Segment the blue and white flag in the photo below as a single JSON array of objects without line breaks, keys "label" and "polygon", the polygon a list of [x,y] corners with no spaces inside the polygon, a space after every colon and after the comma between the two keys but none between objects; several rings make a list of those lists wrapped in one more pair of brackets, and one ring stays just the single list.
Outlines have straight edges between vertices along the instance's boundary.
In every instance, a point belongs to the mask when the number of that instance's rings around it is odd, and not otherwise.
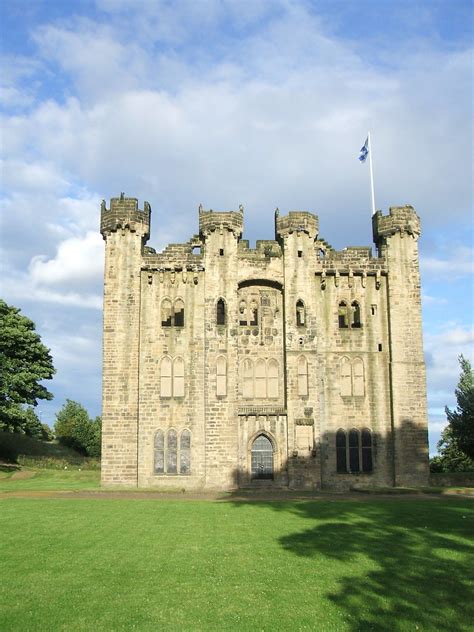
[{"label": "blue and white flag", "polygon": [[369,151],[369,139],[368,136],[364,144],[360,150],[360,152],[358,158],[361,163],[365,162],[367,158]]}]

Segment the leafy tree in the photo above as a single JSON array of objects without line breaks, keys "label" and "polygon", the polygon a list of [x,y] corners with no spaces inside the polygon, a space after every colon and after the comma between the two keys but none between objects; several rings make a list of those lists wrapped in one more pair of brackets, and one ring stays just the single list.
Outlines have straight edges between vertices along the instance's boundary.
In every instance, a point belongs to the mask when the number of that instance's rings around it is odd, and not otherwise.
[{"label": "leafy tree", "polygon": [[62,444],[73,448],[85,455],[92,456],[100,456],[101,442],[101,420],[99,416],[94,419],[90,418],[86,409],[80,403],[67,399],[61,410],[56,414],[55,433],[58,440]]},{"label": "leafy tree", "polygon": [[53,396],[40,381],[47,379],[51,379],[55,371],[49,350],[41,341],[40,335],[36,333],[34,323],[29,319],[21,314],[19,309],[8,305],[0,298],[0,430],[15,431],[23,431],[30,426],[32,421],[31,414],[25,406],[36,406],[41,399],[51,400]]},{"label": "leafy tree", "polygon": [[459,449],[467,455],[470,459],[474,459],[474,374],[470,362],[463,355],[459,355],[459,361],[461,368],[461,373],[458,385],[455,391],[457,402],[457,409],[452,411],[447,406],[445,409],[451,431],[452,437]]},{"label": "leafy tree", "polygon": [[440,440],[437,445],[439,456],[433,457],[430,461],[430,468],[432,472],[453,472],[474,471],[474,461],[467,456],[460,448],[452,433],[452,428],[448,425],[442,432]]}]

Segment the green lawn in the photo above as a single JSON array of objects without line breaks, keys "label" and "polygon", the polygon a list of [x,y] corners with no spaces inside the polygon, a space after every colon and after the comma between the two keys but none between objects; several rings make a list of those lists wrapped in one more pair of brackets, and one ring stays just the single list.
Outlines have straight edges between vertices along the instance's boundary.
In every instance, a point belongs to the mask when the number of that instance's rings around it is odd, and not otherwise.
[{"label": "green lawn", "polygon": [[265,502],[128,499],[37,499],[5,497],[0,500],[0,556],[2,567],[0,629],[7,631],[229,630],[288,630],[347,631],[427,630],[468,631],[474,619],[472,586],[473,550],[473,502],[467,499],[372,499]]},{"label": "green lawn", "polygon": [[100,486],[100,471],[94,470],[80,470],[76,467],[75,469],[59,470],[35,469],[37,470],[22,470],[19,472],[0,472],[0,492],[9,492],[33,490],[31,491],[72,490],[98,489]]}]

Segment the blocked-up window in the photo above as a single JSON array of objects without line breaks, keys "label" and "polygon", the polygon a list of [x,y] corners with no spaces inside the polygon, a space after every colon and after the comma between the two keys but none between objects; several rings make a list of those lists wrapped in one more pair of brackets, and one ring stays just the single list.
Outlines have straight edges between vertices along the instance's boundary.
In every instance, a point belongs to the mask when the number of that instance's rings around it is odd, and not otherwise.
[{"label": "blocked-up window", "polygon": [[340,365],[340,392],[341,396],[346,397],[352,395],[352,367],[350,359],[347,357],[342,357]]},{"label": "blocked-up window", "polygon": [[267,385],[266,364],[265,360],[260,358],[256,360],[255,367],[255,398],[267,398]]},{"label": "blocked-up window", "polygon": [[297,363],[297,374],[298,396],[308,396],[308,364],[306,358],[303,356],[299,356]]},{"label": "blocked-up window", "polygon": [[227,359],[223,356],[218,356],[216,363],[216,396],[227,396]]},{"label": "blocked-up window", "polygon": [[249,358],[245,359],[243,364],[242,385],[242,394],[244,398],[253,398],[254,394],[254,384],[253,363]]},{"label": "blocked-up window", "polygon": [[364,375],[364,364],[362,358],[355,358],[352,364],[353,382],[353,396],[364,396],[365,392]]},{"label": "blocked-up window", "polygon": [[173,397],[184,397],[185,392],[184,383],[184,360],[180,357],[175,357],[173,364]]},{"label": "blocked-up window", "polygon": [[181,432],[180,439],[180,453],[179,458],[180,466],[179,468],[180,474],[189,474],[191,469],[191,435],[190,431],[186,429]]},{"label": "blocked-up window", "polygon": [[158,430],[155,434],[154,443],[154,471],[156,474],[160,474],[164,473],[164,464],[165,466],[164,457],[164,434],[162,430]]},{"label": "blocked-up window", "polygon": [[278,398],[279,394],[279,370],[277,361],[274,359],[270,359],[268,362],[268,381],[267,388],[268,398]]},{"label": "blocked-up window", "polygon": [[336,451],[337,473],[347,473],[347,465],[346,442],[346,434],[344,430],[341,429],[336,432]]},{"label": "blocked-up window", "polygon": [[296,322],[297,326],[305,326],[306,322],[305,312],[305,308],[304,304],[302,300],[298,300],[296,304]]},{"label": "blocked-up window", "polygon": [[161,397],[172,397],[172,362],[170,357],[166,356],[161,359],[160,374],[160,391]]}]

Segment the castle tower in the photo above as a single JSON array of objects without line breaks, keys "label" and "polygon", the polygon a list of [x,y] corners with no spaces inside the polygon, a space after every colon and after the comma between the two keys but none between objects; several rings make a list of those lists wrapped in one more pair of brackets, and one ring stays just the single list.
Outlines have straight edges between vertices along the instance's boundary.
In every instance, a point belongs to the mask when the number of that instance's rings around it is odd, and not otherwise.
[{"label": "castle tower", "polygon": [[387,301],[390,357],[389,361],[393,442],[394,453],[393,457],[394,485],[399,486],[427,484],[428,474],[426,387],[425,367],[423,351],[418,243],[420,232],[420,220],[412,206],[391,207],[388,217],[378,211],[373,218],[374,241],[379,249],[379,255],[385,258],[387,266]]},{"label": "castle tower", "polygon": [[103,371],[102,437],[102,484],[137,486],[137,453],[139,369],[140,295],[141,291],[140,282],[141,260],[143,247],[149,237],[150,223],[150,205],[145,201],[143,210],[138,209],[137,198],[125,198],[122,193],[121,198],[112,198],[109,210],[102,202],[100,231],[105,241]]}]

